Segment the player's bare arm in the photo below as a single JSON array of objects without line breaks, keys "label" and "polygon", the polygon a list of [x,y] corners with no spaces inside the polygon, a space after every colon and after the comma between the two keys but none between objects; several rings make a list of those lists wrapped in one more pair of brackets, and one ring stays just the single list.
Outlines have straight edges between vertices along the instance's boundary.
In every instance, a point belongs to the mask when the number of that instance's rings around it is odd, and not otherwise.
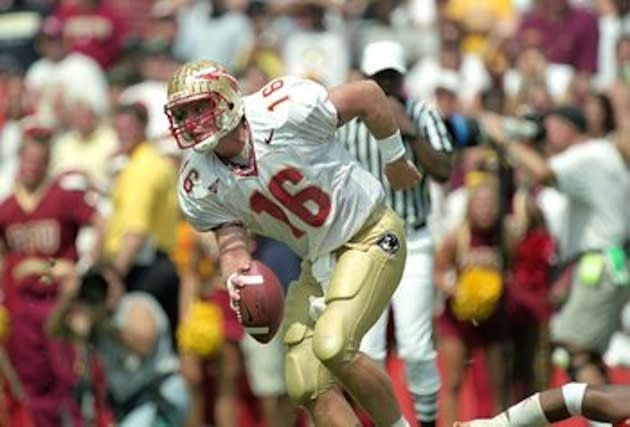
[{"label": "player's bare arm", "polygon": [[221,272],[231,299],[232,308],[239,314],[238,305],[240,298],[240,293],[239,289],[245,285],[239,279],[239,273],[247,272],[250,268],[252,262],[249,246],[249,238],[246,229],[240,225],[235,224],[233,225],[226,225],[215,230],[215,234],[219,250],[219,256]]},{"label": "player's bare arm", "polygon": [[341,85],[331,89],[329,93],[329,99],[337,110],[341,125],[356,117],[362,118],[368,128],[379,144],[385,165],[385,173],[392,187],[396,190],[403,190],[412,187],[418,183],[422,177],[420,173],[412,163],[405,157],[405,149],[399,128],[392,111],[387,97],[380,87],[374,82],[369,80],[362,80]]},{"label": "player's bare arm", "polygon": [[513,426],[534,427],[558,422],[576,416],[583,416],[591,420],[612,423],[618,423],[630,418],[630,409],[627,404],[630,398],[630,388],[626,385],[610,385],[596,386],[583,383],[569,383],[559,388],[549,389],[531,396],[491,419],[478,419],[465,422],[456,422],[453,427],[509,427]]}]

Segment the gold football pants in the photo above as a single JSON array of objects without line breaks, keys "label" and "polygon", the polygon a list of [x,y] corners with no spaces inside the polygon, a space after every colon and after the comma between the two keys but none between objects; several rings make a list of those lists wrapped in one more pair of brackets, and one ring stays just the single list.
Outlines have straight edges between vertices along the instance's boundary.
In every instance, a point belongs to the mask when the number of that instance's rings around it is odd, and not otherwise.
[{"label": "gold football pants", "polygon": [[301,275],[298,281],[290,285],[285,304],[284,341],[288,348],[286,368],[286,376],[289,395],[297,404],[304,404],[315,399],[322,393],[331,388],[335,381],[334,374],[336,367],[351,361],[358,349],[363,336],[375,322],[387,306],[401,278],[406,258],[406,243],[402,221],[390,208],[378,207],[359,232],[347,243],[335,252],[336,263],[331,275],[325,298],[326,308],[316,322],[309,314],[310,297],[320,297],[324,294],[321,287],[312,274],[310,261],[303,262]]}]

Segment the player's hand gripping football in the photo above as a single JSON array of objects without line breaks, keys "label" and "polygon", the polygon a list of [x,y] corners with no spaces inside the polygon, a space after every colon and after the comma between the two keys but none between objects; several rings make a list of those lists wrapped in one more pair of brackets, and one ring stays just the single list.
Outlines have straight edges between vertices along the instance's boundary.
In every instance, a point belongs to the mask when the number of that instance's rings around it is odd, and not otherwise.
[{"label": "player's hand gripping football", "polygon": [[226,282],[226,287],[228,291],[230,299],[230,305],[231,309],[235,311],[239,322],[242,322],[242,315],[240,309],[240,297],[241,299],[240,291],[246,284],[245,280],[242,276],[242,274],[247,273],[251,268],[251,263],[247,263],[240,267],[239,267],[238,271],[229,276],[228,280]]},{"label": "player's hand gripping football", "polygon": [[403,190],[411,188],[419,183],[422,178],[422,174],[418,170],[413,163],[404,156],[401,156],[400,158],[390,163],[386,164],[384,170],[391,187],[395,190]]}]

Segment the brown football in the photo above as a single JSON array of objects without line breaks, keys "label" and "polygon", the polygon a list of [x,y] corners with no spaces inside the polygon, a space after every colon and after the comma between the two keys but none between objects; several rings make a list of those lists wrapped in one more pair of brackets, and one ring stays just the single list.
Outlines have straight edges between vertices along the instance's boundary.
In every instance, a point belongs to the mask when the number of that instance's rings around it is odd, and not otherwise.
[{"label": "brown football", "polygon": [[253,338],[262,343],[267,343],[275,336],[282,322],[283,317],[284,295],[283,287],[275,273],[260,261],[253,261],[250,270],[242,275],[246,277],[247,282],[244,287],[240,289],[240,311],[243,325],[245,329]]}]

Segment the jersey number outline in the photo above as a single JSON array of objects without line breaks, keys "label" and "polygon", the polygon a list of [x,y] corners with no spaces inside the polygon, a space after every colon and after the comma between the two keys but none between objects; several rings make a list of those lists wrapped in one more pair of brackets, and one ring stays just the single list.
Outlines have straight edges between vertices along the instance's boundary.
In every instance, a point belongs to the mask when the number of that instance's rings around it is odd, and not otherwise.
[{"label": "jersey number outline", "polygon": [[[304,180],[303,174],[295,168],[288,167],[278,172],[270,179],[268,186],[270,192],[276,200],[272,200],[256,190],[250,198],[250,207],[255,213],[259,214],[264,212],[288,226],[294,237],[300,239],[306,232],[295,226],[281,207],[284,207],[307,225],[317,228],[325,223],[331,211],[331,197],[320,188],[314,185],[309,185],[293,194],[286,190],[285,183],[297,185]],[[310,202],[317,208],[317,213],[312,212],[306,204]]]}]

